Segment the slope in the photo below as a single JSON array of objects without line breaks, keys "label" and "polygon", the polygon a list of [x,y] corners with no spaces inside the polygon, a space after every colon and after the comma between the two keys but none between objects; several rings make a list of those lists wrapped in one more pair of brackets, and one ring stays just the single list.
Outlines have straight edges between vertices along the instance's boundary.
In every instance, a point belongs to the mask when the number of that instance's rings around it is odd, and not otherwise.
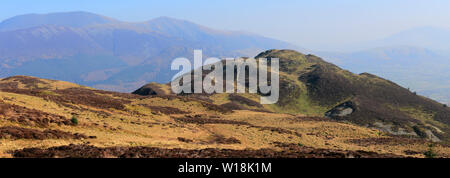
[{"label": "slope", "polygon": [[[164,95],[143,96],[97,90],[71,83],[25,76],[14,76],[0,80],[0,152],[2,157],[344,157],[397,157],[406,156],[421,157],[428,148],[426,141],[385,135],[378,131],[341,122],[333,121],[324,118],[243,110],[232,110],[224,106],[219,106],[201,97]],[[440,157],[450,157],[449,147],[437,143],[434,149]]]},{"label": "slope", "polygon": [[[325,116],[337,120],[349,121],[366,127],[378,129],[391,134],[425,138],[431,140],[449,142],[450,109],[444,105],[410,91],[392,82],[368,73],[363,73],[358,75],[342,69],[333,64],[329,63],[314,55],[306,55],[290,50],[270,50],[260,54],[255,58],[280,58],[280,99],[275,105],[260,105],[257,94],[219,94],[203,96],[214,101],[213,103],[227,106],[231,106],[235,109],[247,109],[280,113],[301,114],[309,116]],[[205,70],[204,75],[209,72]]]}]

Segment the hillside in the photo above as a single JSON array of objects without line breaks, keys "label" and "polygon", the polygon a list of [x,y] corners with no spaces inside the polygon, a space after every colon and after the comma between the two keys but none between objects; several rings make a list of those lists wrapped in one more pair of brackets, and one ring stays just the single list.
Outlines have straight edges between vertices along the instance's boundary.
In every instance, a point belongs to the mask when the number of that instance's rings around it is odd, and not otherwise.
[{"label": "hillside", "polygon": [[[385,134],[380,131],[320,117],[309,117],[298,115],[246,110],[233,110],[225,105],[213,104],[219,100],[211,101],[199,96],[154,95],[144,96],[98,90],[67,82],[24,76],[14,76],[0,80],[0,157],[304,157],[399,157],[403,156],[424,157],[423,153],[428,150],[428,144],[425,140],[404,138]],[[437,143],[433,149],[441,157],[450,157],[450,148]],[[150,85],[157,88],[158,84]],[[163,84],[158,87],[164,88]]]},{"label": "hillside", "polygon": [[350,71],[354,73],[359,73],[368,72],[390,80],[402,86],[434,100],[444,103],[450,103],[450,74],[449,70],[450,66],[450,58],[436,51],[425,48],[410,46],[390,46],[388,47],[382,47],[348,53],[334,53],[318,52],[324,59]]},{"label": "hillside", "polygon": [[[150,81],[161,82],[168,82],[173,74],[170,68],[170,62],[177,57],[184,57],[192,59],[193,49],[203,49],[203,56],[226,57],[253,56],[265,49],[276,48],[298,48],[288,43],[250,33],[216,30],[184,20],[162,17],[142,22],[124,22],[100,15],[86,12],[68,12],[66,13],[32,14],[13,17],[0,23],[0,77],[19,75],[35,76],[73,82],[97,88],[115,91],[129,92]],[[42,70],[43,66],[47,66],[46,70]]]},{"label": "hillside", "polygon": [[[313,55],[306,55],[290,50],[270,50],[260,54],[255,58],[280,58],[280,99],[275,105],[260,105],[257,94],[217,94],[203,97],[212,100],[214,104],[232,107],[236,109],[245,109],[278,113],[301,114],[309,116],[327,117],[334,120],[347,121],[369,128],[375,128],[391,134],[446,142],[450,142],[450,108],[442,104],[421,96],[392,82],[368,73],[356,74],[344,70]],[[137,94],[145,88],[152,92],[147,93],[158,94],[158,88],[164,88],[153,84],[136,91]]]},{"label": "hillside", "polygon": [[[415,134],[433,139],[436,134],[440,138],[447,141],[449,140],[450,109],[437,102],[431,100],[418,95],[394,83],[371,74],[365,73],[357,75],[341,69],[335,65],[325,62],[321,59],[312,55],[304,55],[291,51],[270,51],[257,57],[273,57],[280,58],[282,67],[281,71],[288,71],[283,66],[283,60],[286,60],[286,64],[293,62],[297,62],[301,65],[294,70],[286,72],[292,77],[294,77],[306,87],[306,100],[311,105],[323,107],[330,112],[325,113],[330,117],[337,119],[345,119],[361,125],[380,128],[396,134]],[[345,108],[351,108],[353,112],[344,116],[340,116]],[[299,103],[299,102],[288,98],[287,102],[291,107],[293,103]],[[329,110],[334,106],[334,110]]]}]

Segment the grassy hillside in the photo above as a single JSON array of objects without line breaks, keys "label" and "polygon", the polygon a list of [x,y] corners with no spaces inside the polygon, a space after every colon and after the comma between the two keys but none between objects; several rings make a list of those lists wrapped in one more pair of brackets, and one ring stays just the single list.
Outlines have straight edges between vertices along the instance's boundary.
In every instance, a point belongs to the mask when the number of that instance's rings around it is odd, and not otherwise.
[{"label": "grassy hillside", "polygon": [[[337,119],[348,120],[355,123],[366,126],[379,128],[395,134],[409,135],[408,134],[437,139],[437,137],[445,141],[449,141],[450,108],[444,106],[444,105],[421,96],[392,82],[368,73],[364,73],[357,75],[342,69],[315,56],[311,55],[304,55],[294,51],[278,50],[273,50],[260,54],[257,58],[261,57],[270,58],[280,58],[281,68],[291,79],[296,79],[294,83],[300,88],[306,85],[306,97],[300,96],[287,98],[286,105],[292,106],[292,103],[299,103],[304,102],[311,106],[319,106],[328,110],[335,109],[328,113],[331,118]],[[339,116],[338,112],[343,110],[347,107],[353,110],[351,114]],[[352,106],[341,107],[346,103]],[[285,91],[289,93],[293,92]]]},{"label": "grassy hillside", "polygon": [[[403,156],[424,157],[424,153],[429,149],[427,140],[409,139],[385,134],[377,130],[319,117],[307,117],[303,115],[286,114],[241,108],[232,110],[234,105],[225,105],[230,101],[245,106],[257,108],[261,107],[251,98],[247,100],[237,95],[214,95],[207,98],[200,96],[186,96],[162,95],[143,96],[131,94],[102,91],[66,82],[22,76],[0,79],[0,157],[7,157],[394,157]],[[442,157],[450,157],[450,148],[444,145],[436,144],[432,150]]]},{"label": "grassy hillside", "polygon": [[387,78],[396,83],[420,94],[426,96],[442,103],[450,103],[450,75],[449,69],[450,67],[450,57],[440,52],[424,48],[408,46],[390,46],[388,47],[382,47],[350,53],[333,53],[319,52],[320,56],[329,61],[341,67],[349,70],[355,73],[359,73],[368,72],[384,78]]},{"label": "grassy hillside", "polygon": [[[235,109],[246,109],[291,114],[300,114],[308,116],[319,117],[325,116],[333,120],[348,121],[365,127],[378,129],[391,134],[422,138],[437,141],[450,142],[450,108],[442,104],[416,94],[390,81],[368,73],[356,74],[344,70],[313,55],[306,55],[290,50],[270,50],[260,54],[255,58],[280,58],[280,99],[276,104],[260,106],[248,103],[259,103],[259,97],[255,94],[243,94],[235,95],[219,94],[204,96],[217,104],[233,107]],[[153,89],[159,88],[153,85]],[[203,76],[209,72],[205,71]],[[139,90],[135,92],[139,94]]]}]

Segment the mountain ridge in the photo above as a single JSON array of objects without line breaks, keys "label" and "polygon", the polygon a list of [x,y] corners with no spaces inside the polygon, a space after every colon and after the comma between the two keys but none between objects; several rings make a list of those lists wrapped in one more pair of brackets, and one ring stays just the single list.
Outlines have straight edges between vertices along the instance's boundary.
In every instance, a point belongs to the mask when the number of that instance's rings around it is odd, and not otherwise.
[{"label": "mountain ridge", "polygon": [[[120,59],[127,64],[113,68],[103,68],[97,65],[96,70],[88,71],[83,76],[79,75],[53,79],[58,79],[80,83],[94,87],[128,92],[133,90],[143,83],[152,81],[161,82],[167,82],[171,79],[170,60],[180,57],[185,57],[192,59],[193,49],[202,49],[204,56],[217,57],[227,57],[250,56],[255,55],[261,51],[270,48],[297,48],[296,46],[282,41],[248,33],[216,30],[187,21],[165,17],[157,18],[142,22],[130,23],[108,18],[94,14],[81,12],[74,13],[62,13],[39,15],[30,15],[13,18],[2,22],[4,29],[13,29],[16,20],[19,28],[21,23],[25,24],[32,20],[20,20],[32,16],[37,16],[44,19],[29,24],[29,28],[4,31],[0,31],[0,71],[0,77],[15,75],[26,75],[48,77],[53,73],[59,73],[55,71],[43,71],[36,67],[30,67],[34,61],[44,61],[50,65],[57,65],[58,61],[70,59],[79,56],[87,56],[79,61],[86,61],[94,56],[100,56],[102,58]],[[84,77],[102,73],[103,78],[95,80]],[[72,66],[59,66],[69,71]],[[26,73],[18,71],[24,71],[25,64],[27,68]],[[162,72],[155,73],[156,68]],[[60,18],[65,20],[60,22]],[[77,23],[72,25],[72,21]]]},{"label": "mountain ridge", "polygon": [[[90,25],[111,23],[115,23],[119,22],[118,20],[92,13],[83,11],[77,11],[73,12],[61,12],[57,13],[37,14],[35,13],[31,14],[27,14],[15,16],[4,20],[0,23],[0,31],[8,31],[29,28],[42,25],[48,25],[50,24],[55,25],[75,27],[81,27]],[[80,21],[69,21],[66,19],[74,19],[74,18]]]}]

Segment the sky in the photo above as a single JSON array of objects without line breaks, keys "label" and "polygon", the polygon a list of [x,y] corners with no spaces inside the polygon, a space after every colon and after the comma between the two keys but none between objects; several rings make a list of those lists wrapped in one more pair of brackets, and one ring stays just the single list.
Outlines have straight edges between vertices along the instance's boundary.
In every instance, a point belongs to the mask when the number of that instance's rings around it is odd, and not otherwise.
[{"label": "sky", "polygon": [[0,21],[18,15],[33,13],[43,13],[77,11],[85,11],[99,14],[125,21],[135,22],[148,20],[161,16],[165,16],[188,20],[206,26],[217,29],[227,30],[246,31],[289,42],[302,47],[315,50],[331,50],[336,49],[341,45],[345,45],[379,39],[395,33],[417,27],[430,26],[444,28],[450,28],[450,1],[445,0],[322,0],[188,0],[92,0],[2,0],[0,4]]}]

